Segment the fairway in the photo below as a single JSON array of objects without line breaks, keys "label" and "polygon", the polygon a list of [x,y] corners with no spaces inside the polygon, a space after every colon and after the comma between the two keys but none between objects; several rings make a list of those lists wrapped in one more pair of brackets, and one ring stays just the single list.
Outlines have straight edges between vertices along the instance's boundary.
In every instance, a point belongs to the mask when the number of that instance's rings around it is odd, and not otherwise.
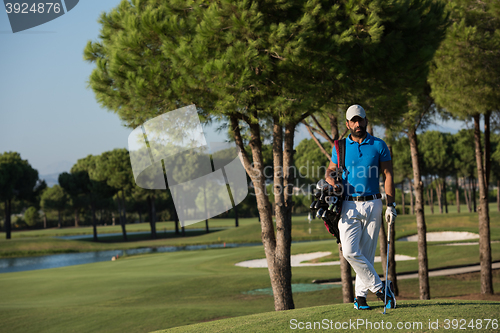
[{"label": "fairway", "polygon": [[[197,231],[186,231],[186,237],[172,233],[164,233],[164,229],[173,231],[173,222],[162,222],[157,224],[158,239],[151,239],[150,234],[131,235],[129,242],[123,242],[121,236],[107,237],[101,237],[99,242],[93,242],[92,239],[75,240],[58,239],[54,236],[65,236],[79,234],[92,235],[92,228],[90,227],[37,230],[18,232],[13,232],[13,239],[5,240],[5,234],[0,233],[0,258],[7,257],[17,257],[63,253],[114,250],[122,250],[134,248],[207,244],[240,243],[261,243],[261,229],[257,218],[241,218],[239,228],[234,228],[234,219],[210,219],[209,223],[211,232],[207,234],[204,230],[204,222],[191,225],[191,229],[202,229]],[[478,225],[477,214],[471,213],[434,214],[426,216],[427,231],[457,231],[478,233]],[[322,221],[315,219],[309,223],[306,216],[302,215],[292,216],[292,241],[332,240],[332,236],[326,231]],[[399,217],[395,225],[396,233],[396,239],[417,234],[415,215],[404,215]],[[490,211],[491,241],[500,241],[500,213],[496,211]],[[128,232],[150,231],[149,223],[127,225]],[[99,234],[119,232],[119,226],[98,227]],[[448,242],[429,242],[429,245],[443,244]]]},{"label": "fairway", "polygon": [[[0,332],[148,332],[221,319],[271,312],[248,322],[252,324],[241,328],[250,331],[263,320],[274,314],[274,303],[271,295],[252,291],[270,288],[269,274],[267,268],[250,268],[238,267],[233,264],[246,260],[265,258],[263,246],[128,256],[114,261],[44,270],[0,274]],[[118,237],[108,242],[93,242],[89,240],[66,240],[53,238],[55,232],[66,233],[66,230],[35,230],[10,240],[0,240],[0,256],[8,257],[56,253],[199,244],[260,242],[260,225],[256,219],[241,219],[240,227],[234,229],[232,220],[210,222],[211,227],[228,228],[217,232],[188,234],[184,237],[174,237],[152,240],[144,238],[122,243]],[[324,313],[346,313],[347,318],[359,315],[349,305],[331,306],[342,301],[341,288],[318,290],[301,287],[317,279],[340,279],[339,266],[319,266],[315,267],[293,267],[292,283],[297,286],[294,293],[295,311],[310,307],[328,306],[311,310],[319,316]],[[319,261],[338,260],[337,244],[326,231],[321,221],[313,220],[310,224],[304,216],[294,216],[292,234],[294,242],[291,249],[292,254],[331,251],[331,256],[318,259]],[[479,245],[448,246],[449,242],[428,242],[429,269],[479,263]],[[468,275],[430,278],[432,300],[480,293],[479,272]],[[426,215],[427,231],[458,231],[477,232],[477,214],[450,214]],[[418,279],[399,280],[400,295],[399,308],[389,314],[406,311],[404,304],[412,299],[419,299]],[[397,218],[396,238],[416,234],[415,216],[407,215]],[[418,257],[417,242],[396,242],[396,254]],[[500,214],[491,211],[491,241],[500,241]],[[398,261],[396,268],[398,273],[418,270],[418,260]],[[492,261],[500,261],[500,243],[492,244]],[[276,331],[289,330],[286,318],[277,319]],[[500,290],[500,271],[494,271],[494,290]],[[415,303],[414,308],[423,309],[422,316],[436,310]],[[129,230],[140,231],[149,224],[126,226]],[[383,266],[376,262],[375,268],[381,275]],[[368,303],[378,304],[371,294]],[[81,228],[86,233],[91,232],[91,228]],[[223,321],[222,327],[234,324]],[[70,235],[80,228],[71,228]],[[457,308],[469,310],[469,305]]]},{"label": "fairway", "polygon": [[[129,257],[114,261],[45,270],[0,274],[0,332],[147,332],[219,319],[274,311],[274,305],[272,295],[249,295],[248,291],[270,287],[268,269],[253,269],[233,266],[237,262],[265,257],[262,246],[256,247],[234,248],[155,254]],[[442,258],[447,257],[450,263],[477,262],[477,246],[458,247],[444,246],[434,246],[429,248],[429,262],[432,267],[443,266]],[[446,277],[430,278],[432,298],[455,296],[479,292],[479,282],[475,281],[462,281]],[[297,309],[341,302],[341,288],[294,293],[295,305]],[[314,279],[340,278],[339,266],[293,268],[292,284],[309,283]],[[331,240],[292,244],[292,254],[331,250],[336,256],[336,243]],[[418,279],[401,281],[401,289],[410,297],[418,295]],[[398,253],[415,256],[417,244],[398,244]],[[398,262],[398,271],[414,270],[418,264],[414,261]],[[500,288],[500,276],[495,272],[494,284],[496,289]],[[494,254],[500,254],[500,244],[492,244]],[[354,311],[350,304],[345,311]],[[377,270],[382,271],[379,264]]]}]

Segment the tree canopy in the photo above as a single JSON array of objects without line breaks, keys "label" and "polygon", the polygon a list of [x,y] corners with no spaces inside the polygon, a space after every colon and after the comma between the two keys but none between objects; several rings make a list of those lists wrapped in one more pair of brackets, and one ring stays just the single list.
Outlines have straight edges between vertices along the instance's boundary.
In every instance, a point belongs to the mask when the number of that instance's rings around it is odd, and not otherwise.
[{"label": "tree canopy", "polygon": [[500,3],[495,0],[478,1],[474,0],[456,0],[449,3],[449,7],[452,23],[447,32],[447,36],[436,53],[434,60],[435,64],[431,69],[429,80],[432,86],[432,95],[438,104],[457,116],[465,118],[477,113],[485,113],[489,111],[498,109],[500,97]]},{"label": "tree canopy", "polygon": [[[402,94],[393,94],[402,89],[410,89],[420,82],[436,46],[436,38],[443,23],[443,6],[431,0],[355,1],[344,0],[333,3],[325,0],[292,1],[228,1],[130,0],[124,0],[115,9],[101,15],[100,22],[102,26],[100,40],[88,43],[85,49],[85,59],[96,64],[89,82],[99,102],[105,107],[117,113],[127,126],[135,128],[148,119],[189,104],[197,104],[201,116],[229,121],[232,133],[241,152],[245,152],[241,132],[248,128],[253,165],[246,153],[242,155],[242,160],[255,188],[261,221],[262,231],[277,310],[292,308],[290,255],[291,233],[291,186],[294,180],[288,169],[293,165],[293,144],[295,127],[300,121],[329,103],[341,101],[372,101],[374,111],[389,117],[397,108],[381,108],[387,98],[397,99]],[[262,133],[272,133],[274,197],[276,209],[276,234],[274,230],[269,201],[265,195],[265,178],[263,174]]]},{"label": "tree canopy", "polygon": [[11,202],[15,199],[30,199],[35,192],[37,185],[39,185],[38,178],[38,171],[32,168],[28,161],[22,159],[19,153],[15,152],[6,152],[0,155],[0,200],[4,202],[5,206],[5,224],[6,238],[11,239]]}]

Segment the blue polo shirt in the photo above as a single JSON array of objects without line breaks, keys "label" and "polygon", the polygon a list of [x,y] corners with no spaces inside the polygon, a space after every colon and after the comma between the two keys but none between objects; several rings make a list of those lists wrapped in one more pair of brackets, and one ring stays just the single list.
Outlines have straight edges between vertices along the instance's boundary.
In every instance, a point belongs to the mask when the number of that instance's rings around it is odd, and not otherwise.
[{"label": "blue polo shirt", "polygon": [[[351,139],[351,134],[346,139],[346,150],[345,165],[347,170],[344,170],[343,176],[344,194],[350,196],[365,196],[380,193],[379,188],[380,163],[391,160],[390,151],[384,141],[367,133],[366,138],[359,144]],[[335,147],[332,152],[332,161],[337,165],[337,155]]]}]

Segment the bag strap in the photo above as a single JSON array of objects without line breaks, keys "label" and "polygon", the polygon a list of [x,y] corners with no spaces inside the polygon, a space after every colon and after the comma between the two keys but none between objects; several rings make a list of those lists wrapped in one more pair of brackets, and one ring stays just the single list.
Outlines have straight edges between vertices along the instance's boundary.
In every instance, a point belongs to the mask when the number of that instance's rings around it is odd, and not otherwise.
[{"label": "bag strap", "polygon": [[343,139],[339,141],[339,150],[340,154],[337,156],[340,156],[339,162],[340,168],[341,166],[342,170],[345,170],[345,161],[346,145],[346,141],[347,140]]},{"label": "bag strap", "polygon": [[340,140],[335,140],[334,143],[337,155],[337,167],[340,171],[339,175],[342,175],[343,171],[345,168],[345,157],[346,145],[346,141],[347,140],[344,139]]}]

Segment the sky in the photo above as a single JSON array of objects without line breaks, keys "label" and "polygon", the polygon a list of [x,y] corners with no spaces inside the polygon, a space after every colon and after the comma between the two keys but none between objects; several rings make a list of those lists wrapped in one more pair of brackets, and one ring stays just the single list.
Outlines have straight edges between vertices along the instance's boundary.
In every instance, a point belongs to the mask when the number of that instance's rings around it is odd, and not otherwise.
[{"label": "sky", "polygon": [[[68,171],[77,160],[90,154],[95,155],[117,148],[127,148],[128,136],[132,130],[124,126],[117,115],[103,108],[97,103],[93,91],[87,87],[88,79],[95,65],[83,61],[83,50],[88,40],[97,41],[99,34],[98,17],[104,11],[109,11],[120,3],[120,0],[81,0],[72,10],[54,20],[22,32],[12,33],[7,13],[0,4],[0,96],[0,152],[16,151],[43,175]],[[225,141],[225,134],[215,132],[215,126],[204,128],[208,141]],[[450,122],[437,126],[438,130],[454,132],[464,126],[462,122]],[[296,144],[301,140],[309,137],[306,130],[301,126],[296,136]]]}]

